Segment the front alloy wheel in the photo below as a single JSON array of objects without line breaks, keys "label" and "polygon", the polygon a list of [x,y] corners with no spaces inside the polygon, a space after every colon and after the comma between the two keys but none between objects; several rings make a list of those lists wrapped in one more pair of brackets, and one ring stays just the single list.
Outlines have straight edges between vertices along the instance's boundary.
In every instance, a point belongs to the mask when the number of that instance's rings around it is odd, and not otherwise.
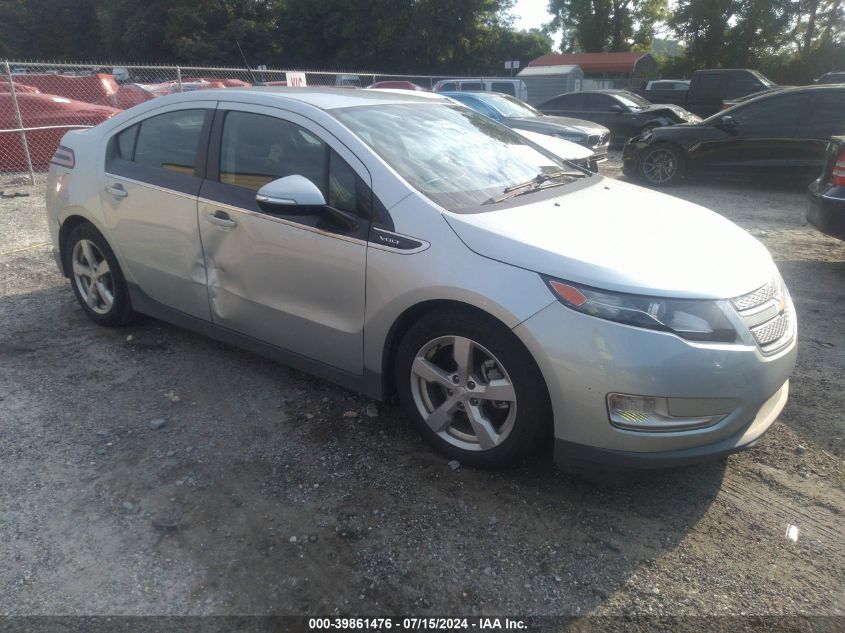
[{"label": "front alloy wheel", "polygon": [[442,336],[428,342],[417,352],[411,370],[411,389],[415,406],[428,427],[443,440],[460,449],[474,451],[493,449],[507,439],[513,429],[517,414],[517,397],[509,375],[499,359],[477,342],[462,336]]},{"label": "front alloy wheel", "polygon": [[675,182],[680,178],[681,170],[681,158],[678,152],[671,147],[658,145],[647,150],[642,159],[641,166],[641,171],[644,178],[650,183],[658,186],[667,185]]},{"label": "front alloy wheel", "polygon": [[503,467],[520,461],[533,453],[551,430],[551,407],[544,379],[533,357],[509,328],[487,315],[475,311],[444,310],[424,314],[404,335],[397,349],[394,364],[394,379],[400,400],[412,422],[424,439],[450,458],[465,464],[483,467]]}]

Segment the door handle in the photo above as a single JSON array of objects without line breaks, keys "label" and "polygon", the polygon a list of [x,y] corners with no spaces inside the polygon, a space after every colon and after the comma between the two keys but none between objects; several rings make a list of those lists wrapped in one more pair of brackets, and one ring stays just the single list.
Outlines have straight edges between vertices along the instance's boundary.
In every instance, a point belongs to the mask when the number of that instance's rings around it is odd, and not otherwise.
[{"label": "door handle", "polygon": [[129,195],[122,185],[118,183],[114,183],[116,184],[106,186],[104,190],[115,198],[125,198]]},{"label": "door handle", "polygon": [[207,220],[211,223],[224,228],[232,228],[237,226],[237,222],[230,217],[225,211],[218,210],[207,214]]}]

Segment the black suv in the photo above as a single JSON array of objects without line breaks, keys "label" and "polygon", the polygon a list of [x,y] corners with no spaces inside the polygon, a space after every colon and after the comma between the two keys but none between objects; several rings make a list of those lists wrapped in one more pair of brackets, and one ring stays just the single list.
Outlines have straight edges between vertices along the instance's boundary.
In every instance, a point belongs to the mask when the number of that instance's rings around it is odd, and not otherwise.
[{"label": "black suv", "polygon": [[807,177],[807,182],[818,175],[825,161],[827,144],[831,136],[845,134],[845,85],[820,85],[786,89],[764,94],[721,112],[699,123],[653,129],[629,140],[623,149],[623,171],[630,176],[642,177],[651,184],[664,185],[672,183],[693,172],[715,172],[732,174],[740,171],[779,176]]}]

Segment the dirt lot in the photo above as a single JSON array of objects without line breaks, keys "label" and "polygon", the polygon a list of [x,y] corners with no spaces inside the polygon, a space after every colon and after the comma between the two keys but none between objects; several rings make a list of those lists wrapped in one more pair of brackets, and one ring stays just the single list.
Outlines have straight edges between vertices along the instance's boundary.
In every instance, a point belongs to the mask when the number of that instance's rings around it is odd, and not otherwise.
[{"label": "dirt lot", "polygon": [[[605,483],[560,473],[548,463],[531,464],[503,474],[451,468],[416,436],[396,408],[380,406],[374,418],[366,398],[191,333],[151,320],[120,330],[97,329],[84,315],[50,257],[40,188],[0,186],[33,195],[0,202],[0,614],[525,614],[596,615],[773,614],[845,615],[845,243],[821,235],[803,221],[803,186],[708,181],[677,186],[668,193],[706,205],[748,229],[770,248],[793,294],[800,318],[800,351],[788,407],[758,448],[717,463]],[[785,537],[789,523],[798,527],[797,543]],[[602,168],[609,175],[618,175],[618,159]]]}]

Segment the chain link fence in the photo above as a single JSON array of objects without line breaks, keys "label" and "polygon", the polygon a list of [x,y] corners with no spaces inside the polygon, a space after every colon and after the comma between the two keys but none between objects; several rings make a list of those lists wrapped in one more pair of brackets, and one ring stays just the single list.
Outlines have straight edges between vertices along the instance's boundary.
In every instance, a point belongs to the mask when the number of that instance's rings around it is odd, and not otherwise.
[{"label": "chain link fence", "polygon": [[429,90],[445,76],[384,74],[371,72],[340,72],[279,70],[212,67],[150,66],[119,64],[83,64],[0,61],[0,183],[34,182],[37,174],[45,172],[62,137],[67,131],[91,127],[134,105],[168,94],[213,88],[249,87],[253,81],[278,86],[321,86],[359,88],[375,85],[385,87]]}]

